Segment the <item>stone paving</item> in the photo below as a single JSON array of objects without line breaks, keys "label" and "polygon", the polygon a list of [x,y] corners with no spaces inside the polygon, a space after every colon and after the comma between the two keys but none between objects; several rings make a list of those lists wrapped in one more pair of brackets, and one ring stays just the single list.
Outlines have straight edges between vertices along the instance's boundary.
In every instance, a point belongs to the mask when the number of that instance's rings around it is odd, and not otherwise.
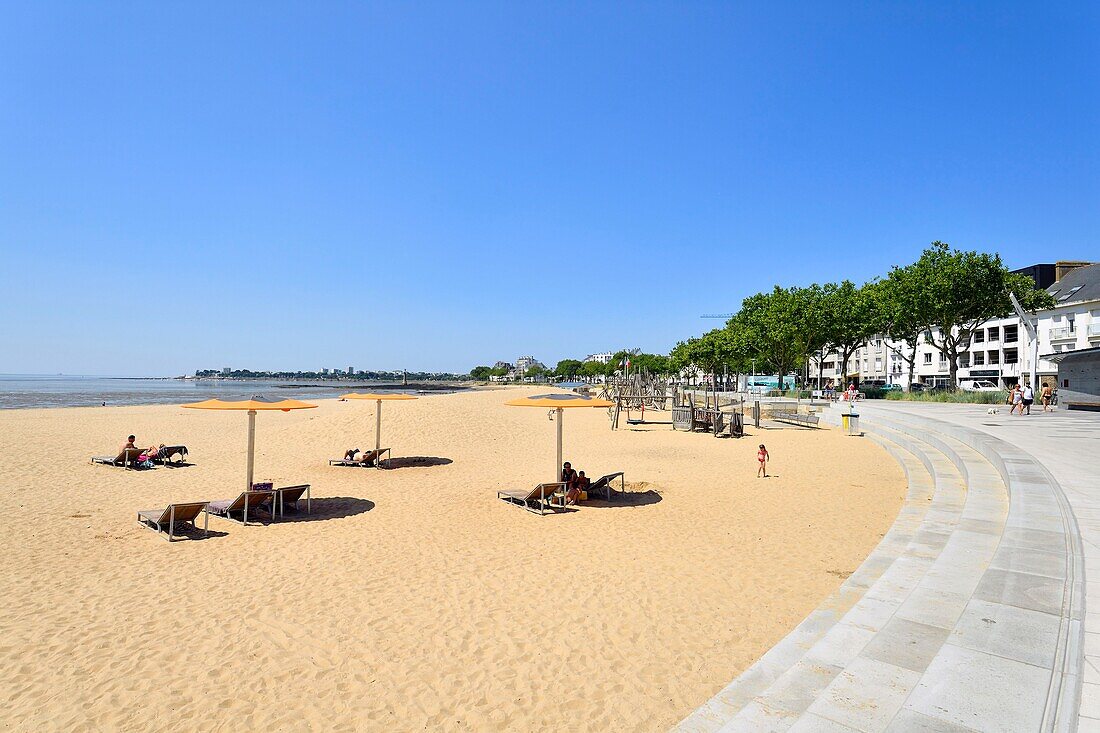
[{"label": "stone paving", "polygon": [[[879,402],[859,404],[865,437],[879,442],[904,468],[910,487],[897,521],[870,556],[837,591],[761,659],[677,726],[677,731],[1045,731],[1100,730],[1100,614],[1085,615],[1086,598],[1100,609],[1100,584],[1085,587],[1086,563],[1100,564],[1100,415],[1062,412],[1022,417],[988,414],[988,407]],[[838,422],[839,412],[830,410],[825,420]]]}]

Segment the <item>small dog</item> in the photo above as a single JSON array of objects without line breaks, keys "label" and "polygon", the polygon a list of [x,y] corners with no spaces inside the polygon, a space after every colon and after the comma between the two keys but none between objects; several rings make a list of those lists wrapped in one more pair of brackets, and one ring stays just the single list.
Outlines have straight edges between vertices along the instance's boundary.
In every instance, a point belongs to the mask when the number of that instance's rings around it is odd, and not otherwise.
[{"label": "small dog", "polygon": [[996,408],[990,408],[987,412],[987,414],[993,415],[998,414],[998,409]]}]

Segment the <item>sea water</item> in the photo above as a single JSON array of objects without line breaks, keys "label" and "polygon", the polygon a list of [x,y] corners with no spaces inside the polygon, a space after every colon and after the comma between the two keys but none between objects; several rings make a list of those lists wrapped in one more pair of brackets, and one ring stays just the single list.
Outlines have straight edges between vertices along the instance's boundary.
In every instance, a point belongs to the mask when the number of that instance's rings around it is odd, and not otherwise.
[{"label": "sea water", "polygon": [[0,409],[46,407],[159,404],[181,404],[213,398],[234,398],[260,394],[276,398],[312,399],[335,398],[346,392],[392,390],[394,385],[355,380],[337,383],[312,383],[300,381],[260,380],[224,380],[54,375],[0,375]]}]

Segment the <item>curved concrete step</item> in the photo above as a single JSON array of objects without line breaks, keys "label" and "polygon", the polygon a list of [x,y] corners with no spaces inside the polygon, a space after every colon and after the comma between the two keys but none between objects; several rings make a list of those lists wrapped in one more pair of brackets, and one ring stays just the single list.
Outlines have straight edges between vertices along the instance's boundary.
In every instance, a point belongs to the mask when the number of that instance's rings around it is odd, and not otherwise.
[{"label": "curved concrete step", "polygon": [[897,413],[880,413],[864,409],[867,435],[880,442],[908,473],[911,490],[893,528],[858,571],[836,593],[752,667],[678,726],[683,731],[971,731],[1072,730],[1076,727],[1082,653],[1081,548],[1074,518],[1048,471],[990,436]]},{"label": "curved concrete step", "polygon": [[897,611],[903,591],[912,590],[931,564],[932,558],[946,545],[948,516],[961,513],[963,482],[951,464],[928,445],[901,435],[883,435],[877,438],[906,471],[909,484],[906,500],[895,522],[872,553],[831,597],[741,676],[678,726],[683,731],[745,730],[785,730],[812,702],[815,695],[835,678],[881,627],[882,621]]}]

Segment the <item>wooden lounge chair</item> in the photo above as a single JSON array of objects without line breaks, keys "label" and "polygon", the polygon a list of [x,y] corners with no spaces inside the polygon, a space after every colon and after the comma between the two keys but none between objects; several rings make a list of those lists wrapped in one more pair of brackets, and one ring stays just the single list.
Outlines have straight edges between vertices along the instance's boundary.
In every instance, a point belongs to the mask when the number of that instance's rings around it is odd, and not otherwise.
[{"label": "wooden lounge chair", "polygon": [[287,507],[292,507],[292,511],[297,512],[299,509],[299,503],[304,494],[306,503],[306,514],[311,513],[310,484],[304,484],[274,489],[275,498],[273,503],[277,506],[279,515],[284,515]]},{"label": "wooden lounge chair", "polygon": [[[184,465],[189,452],[187,447],[183,445],[167,445],[159,449],[157,456],[152,460],[156,463],[160,463],[166,465]],[[173,456],[178,456],[178,460],[173,460]]]},{"label": "wooden lounge chair", "polygon": [[557,506],[564,509],[564,494],[567,484],[563,482],[548,482],[539,484],[530,490],[505,490],[497,492],[499,499],[522,506],[529,511],[543,515],[547,508],[555,509],[554,499],[556,494],[563,493]]},{"label": "wooden lounge chair", "polygon": [[138,448],[129,448],[121,451],[116,457],[106,456],[94,456],[90,459],[93,464],[97,464],[123,467],[129,469],[134,469],[138,467],[138,458],[145,450]]},{"label": "wooden lounge chair", "polygon": [[329,466],[335,466],[372,467],[382,468],[382,456],[390,452],[390,448],[382,448],[382,449],[366,451],[360,460],[344,459],[333,459],[329,460]]},{"label": "wooden lounge chair", "polygon": [[590,494],[600,492],[604,493],[604,498],[609,501],[611,498],[611,481],[617,478],[620,480],[620,493],[625,493],[625,481],[623,472],[616,472],[616,473],[605,475],[590,484],[586,491]]},{"label": "wooden lounge chair", "polygon": [[[205,510],[207,514],[214,514],[247,525],[249,513],[261,509],[264,504],[273,504],[275,491],[271,490],[263,490],[259,491],[244,491],[236,499],[216,501],[208,503]],[[236,518],[234,514],[242,515],[240,519]],[[275,517],[272,510],[271,516],[273,522]]]},{"label": "wooden lounge chair", "polygon": [[[195,521],[207,506],[207,502],[172,504],[162,510],[147,510],[137,512],[137,523],[160,534],[165,534],[168,541],[174,541],[177,525],[184,522],[189,523],[197,529]],[[208,533],[208,514],[204,514],[204,533]]]}]

